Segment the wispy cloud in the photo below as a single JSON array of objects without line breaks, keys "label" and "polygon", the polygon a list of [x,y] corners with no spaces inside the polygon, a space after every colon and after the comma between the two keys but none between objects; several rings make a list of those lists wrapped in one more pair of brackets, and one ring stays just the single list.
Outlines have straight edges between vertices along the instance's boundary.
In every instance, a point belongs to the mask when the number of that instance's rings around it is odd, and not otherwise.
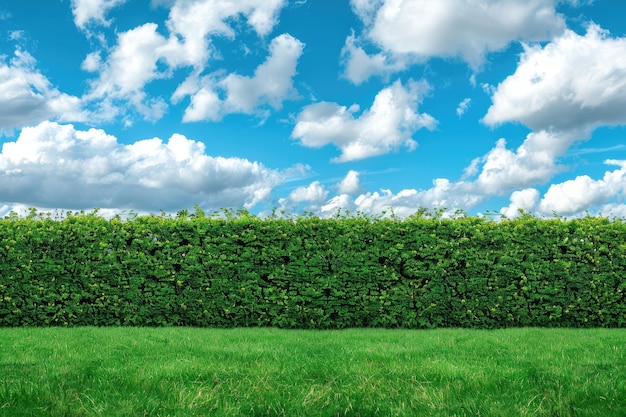
[{"label": "wispy cloud", "polygon": [[601,148],[594,148],[588,147],[576,149],[572,149],[567,152],[566,156],[576,156],[588,154],[592,154],[612,152],[619,151],[626,151],[626,145],[616,145],[616,146]]}]

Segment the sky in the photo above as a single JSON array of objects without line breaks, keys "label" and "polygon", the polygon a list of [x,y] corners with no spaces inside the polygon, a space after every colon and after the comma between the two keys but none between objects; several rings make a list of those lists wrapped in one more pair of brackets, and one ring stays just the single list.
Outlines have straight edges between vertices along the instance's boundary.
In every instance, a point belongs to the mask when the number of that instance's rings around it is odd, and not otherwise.
[{"label": "sky", "polygon": [[206,212],[241,208],[262,216],[275,212],[333,217],[341,210],[373,216],[392,213],[403,218],[422,208],[452,214],[461,210],[470,215],[515,217],[523,211],[546,217],[596,215],[626,217],[626,129],[626,2],[610,0],[43,0],[0,0],[0,216],[34,207],[40,210],[99,210],[103,214],[176,212],[198,206]]}]

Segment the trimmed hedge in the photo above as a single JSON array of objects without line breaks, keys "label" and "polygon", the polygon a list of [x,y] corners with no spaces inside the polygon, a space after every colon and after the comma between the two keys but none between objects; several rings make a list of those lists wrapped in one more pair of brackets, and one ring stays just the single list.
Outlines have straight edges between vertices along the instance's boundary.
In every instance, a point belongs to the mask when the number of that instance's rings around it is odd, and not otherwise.
[{"label": "trimmed hedge", "polygon": [[444,219],[421,213],[406,220],[354,217],[334,218],[260,219],[246,214],[224,218],[185,215],[178,218],[147,216],[128,221],[104,219],[94,214],[71,215],[61,220],[10,217],[0,221],[0,326],[166,326],[268,326],[317,329],[354,327],[421,328],[450,327],[494,328],[517,326],[626,327],[626,224],[601,218],[539,220],[531,216],[497,222],[471,217]]}]

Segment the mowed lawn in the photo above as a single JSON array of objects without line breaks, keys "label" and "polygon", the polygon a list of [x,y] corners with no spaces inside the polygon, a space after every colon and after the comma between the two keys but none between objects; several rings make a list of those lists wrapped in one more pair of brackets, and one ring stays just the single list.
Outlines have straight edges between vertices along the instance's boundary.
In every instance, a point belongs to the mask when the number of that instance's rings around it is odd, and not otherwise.
[{"label": "mowed lawn", "polygon": [[626,416],[626,329],[539,329],[467,330],[461,329],[409,330],[354,329],[334,331],[307,331],[267,329],[129,328],[0,328],[0,416],[418,416]]}]

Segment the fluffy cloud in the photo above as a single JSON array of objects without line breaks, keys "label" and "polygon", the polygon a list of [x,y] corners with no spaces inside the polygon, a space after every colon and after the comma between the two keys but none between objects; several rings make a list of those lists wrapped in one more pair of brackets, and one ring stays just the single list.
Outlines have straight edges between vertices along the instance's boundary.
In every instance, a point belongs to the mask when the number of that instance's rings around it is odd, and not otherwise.
[{"label": "fluffy cloud", "polygon": [[291,206],[305,202],[309,202],[318,203],[324,200],[328,196],[328,192],[319,181],[314,181],[306,187],[299,187],[292,191],[286,199],[281,198],[280,201],[281,207],[287,203]]},{"label": "fluffy cloud", "polygon": [[606,172],[603,178],[599,180],[595,180],[586,175],[576,177],[574,180],[569,180],[562,183],[551,185],[539,204],[539,211],[545,214],[555,212],[560,215],[568,215],[575,214],[592,207],[596,207],[607,202],[623,191],[626,184],[626,161],[606,160],[606,164],[620,166],[620,169],[612,171]]},{"label": "fluffy cloud", "polygon": [[[179,87],[184,91],[189,90],[191,84],[197,83],[198,74],[204,70],[213,52],[211,38],[215,36],[235,37],[235,32],[231,26],[239,16],[245,17],[248,24],[261,36],[267,35],[277,22],[279,12],[285,4],[284,0],[177,0],[172,3],[166,26],[167,35],[159,33],[159,27],[154,23],[147,23],[119,34],[116,45],[105,51],[97,51],[89,54],[83,63],[83,69],[100,74],[91,83],[87,100],[100,101],[100,119],[110,119],[127,110],[127,105],[148,120],[158,120],[168,108],[163,98],[149,98],[143,89],[154,80],[171,78],[176,69],[190,67],[195,75]],[[233,73],[228,79],[226,90],[233,90],[231,108],[247,110],[251,102],[267,100],[273,106],[277,105],[278,96],[291,88],[290,76],[287,80],[279,79],[277,75],[269,80],[272,71],[276,71],[281,75],[289,74],[290,57],[279,55],[292,53],[299,48],[298,58],[303,45],[286,34],[277,41],[272,43],[271,47],[278,58],[258,68],[260,80],[251,80]],[[218,103],[217,96],[210,88],[204,86],[193,91],[197,96],[190,110],[192,120],[196,113],[203,113],[195,108],[206,108],[209,103]],[[239,89],[257,87],[256,95],[243,93]],[[259,91],[259,82],[268,82],[264,90]],[[113,7],[111,3],[99,1],[94,3]]]},{"label": "fluffy cloud", "polygon": [[610,203],[604,205],[599,209],[598,214],[604,216],[608,216],[613,218],[617,218],[622,220],[626,219],[626,204],[620,203]]},{"label": "fluffy cloud", "polygon": [[[157,33],[157,25],[153,23],[147,23],[134,29],[121,33],[118,37],[118,42],[111,52],[106,62],[100,68],[100,77],[91,83],[91,92],[84,98],[89,101],[98,100],[104,100],[104,106],[112,107],[115,100],[128,100],[138,112],[148,119],[157,120],[165,113],[166,105],[162,99],[148,99],[143,89],[147,83],[159,78],[165,78],[169,74],[158,71],[157,62],[163,58],[165,49],[168,43],[164,37]],[[83,68],[93,71],[99,62],[99,55],[89,54],[83,64]],[[101,118],[111,118],[117,114],[111,114],[101,113]]]},{"label": "fluffy cloud", "polygon": [[324,102],[316,103],[305,107],[297,117],[292,137],[299,140],[303,146],[318,148],[330,144],[337,146],[342,151],[341,155],[332,161],[343,162],[362,159],[397,151],[401,146],[413,151],[417,145],[412,137],[420,128],[435,129],[437,121],[427,113],[418,113],[417,108],[429,87],[426,82],[417,82],[410,80],[405,88],[399,80],[380,91],[376,96],[370,109],[363,111],[359,116],[354,115],[360,110],[357,104],[347,108],[336,103]]},{"label": "fluffy cloud", "polygon": [[65,94],[56,89],[44,75],[36,69],[36,61],[29,53],[18,49],[14,52],[14,57],[7,62],[0,55],[0,109],[0,131],[10,132],[15,128],[53,118],[66,121],[82,121],[87,118],[81,107],[81,99]]},{"label": "fluffy cloud", "polygon": [[266,36],[277,23],[279,12],[286,5],[286,0],[176,0],[171,8],[168,20],[166,24],[171,35],[168,59],[174,66],[192,66],[198,69],[204,67],[210,56],[211,49],[210,45],[211,37],[218,36],[234,38],[235,32],[231,25],[240,16],[245,17],[249,25],[261,36]]},{"label": "fluffy cloud", "polygon": [[345,178],[337,185],[338,192],[341,194],[354,194],[358,193],[361,189],[359,177],[359,172],[352,170],[350,170],[347,174]]},{"label": "fluffy cloud", "polygon": [[319,202],[323,200],[327,197],[328,191],[317,181],[313,181],[309,186],[305,187],[299,187],[294,190],[290,194],[288,198],[291,202],[295,203],[308,202]]},{"label": "fluffy cloud", "polygon": [[356,206],[353,199],[349,195],[345,194],[341,194],[333,197],[320,207],[319,212],[320,217],[331,217],[343,211],[348,211],[352,212],[356,211]]},{"label": "fluffy cloud", "polygon": [[498,140],[495,147],[478,161],[482,166],[476,182],[478,186],[487,194],[502,194],[513,189],[546,182],[562,168],[556,164],[556,159],[564,154],[567,149],[575,140],[577,136],[540,131],[530,133],[522,144],[514,152],[506,148],[506,141],[502,139]]},{"label": "fluffy cloud", "polygon": [[539,191],[533,188],[529,188],[522,190],[513,192],[510,197],[510,202],[509,206],[502,208],[499,213],[508,218],[514,218],[520,215],[520,209],[530,213],[536,206],[539,200]]},{"label": "fluffy cloud", "polygon": [[[538,41],[548,40],[565,30],[566,26],[563,17],[555,11],[556,0],[510,0],[504,1],[482,0],[351,0],[352,8],[365,25],[363,40],[371,42],[386,53],[405,61],[425,60],[431,57],[460,57],[474,69],[478,69],[483,63],[487,53],[503,49],[510,43],[517,40]],[[381,57],[367,60],[360,54],[361,50],[353,48],[351,52],[358,52],[348,56],[348,69],[353,59],[370,65],[359,72],[352,72],[345,74],[356,83],[363,81],[363,77],[369,73],[376,73],[382,68],[385,72],[390,67],[381,65]]]},{"label": "fluffy cloud", "polygon": [[345,67],[344,76],[356,85],[359,85],[366,81],[374,75],[380,75],[385,77],[402,70],[407,67],[407,62],[403,59],[398,59],[385,52],[369,55],[359,43],[359,41],[353,34],[347,38],[341,53],[341,59],[342,63]]},{"label": "fluffy cloud", "polygon": [[409,216],[422,206],[431,209],[446,209],[446,213],[451,214],[460,209],[467,211],[486,201],[493,196],[511,193],[509,206],[501,208],[500,213],[510,218],[519,216],[519,209],[549,215],[554,211],[563,215],[579,215],[582,211],[605,204],[604,212],[621,213],[619,205],[609,207],[610,201],[622,193],[626,184],[626,162],[609,160],[607,164],[620,165],[621,169],[606,173],[603,179],[597,181],[585,176],[559,184],[552,185],[540,201],[539,190],[528,186],[546,183],[557,173],[565,168],[557,163],[576,138],[573,134],[540,131],[531,133],[516,150],[507,149],[505,139],[500,139],[494,148],[471,163],[462,179],[457,181],[441,178],[433,180],[433,186],[427,189],[405,189],[396,193],[386,190],[350,195],[349,185],[354,183],[356,172],[352,170],[338,186],[338,194],[320,206],[319,214],[323,216],[334,215],[338,209],[357,211],[373,215],[392,209],[395,214],[401,217]]},{"label": "fluffy cloud", "polygon": [[362,194],[354,200],[358,210],[370,214],[375,214],[392,208],[395,214],[401,217],[405,217],[414,214],[420,207],[433,208],[440,208],[452,210],[473,207],[485,198],[480,195],[476,194],[471,183],[459,182],[451,182],[446,179],[440,178],[433,181],[433,187],[425,190],[406,189],[394,194],[389,190],[383,190],[381,195],[377,192]]},{"label": "fluffy cloud", "polygon": [[72,0],[71,3],[72,12],[74,16],[74,21],[77,27],[81,29],[85,29],[86,25],[91,22],[108,26],[110,22],[106,21],[106,14],[112,9],[126,2],[128,0]]},{"label": "fluffy cloud", "polygon": [[268,198],[273,187],[281,183],[288,177],[303,169],[296,167],[291,170],[277,171],[245,159],[207,156],[204,144],[175,133],[166,143],[157,138],[138,141],[129,145],[120,144],[115,138],[98,129],[77,130],[71,125],[61,125],[51,122],[44,122],[35,127],[24,128],[15,142],[5,142],[0,153],[0,193],[4,203],[18,202],[41,207],[80,208],[130,208],[149,211],[176,210],[198,204],[203,207],[215,208],[226,207],[251,207]]},{"label": "fluffy cloud", "polygon": [[287,4],[286,0],[176,0],[171,8],[168,26],[172,32],[182,35],[187,40],[198,41],[208,35],[220,35],[233,37],[235,33],[231,26],[233,18],[239,15],[246,17],[248,24],[261,36],[267,35],[277,23],[280,10]]},{"label": "fluffy cloud", "polygon": [[399,217],[406,217],[412,215],[421,207],[432,209],[446,209],[446,213],[452,213],[457,209],[468,209],[483,201],[487,196],[480,194],[473,183],[460,181],[452,182],[446,179],[440,178],[433,181],[433,186],[427,190],[405,189],[395,193],[390,190],[382,190],[378,192],[366,192],[354,197],[345,193],[335,196],[322,205],[319,211],[321,216],[327,217],[336,214],[338,210],[349,210],[353,212],[357,211],[369,215],[376,216],[384,212],[391,213]]},{"label": "fluffy cloud", "polygon": [[183,121],[220,120],[227,114],[236,113],[253,114],[258,112],[267,105],[275,109],[281,109],[283,100],[297,95],[293,85],[293,78],[296,73],[296,65],[302,53],[304,45],[289,34],[283,34],[272,40],[269,49],[269,55],[264,63],[257,67],[252,77],[232,73],[220,79],[210,76],[199,78],[195,76],[190,77],[173,95],[173,100],[177,102],[186,95],[191,95],[191,102],[184,114]]},{"label": "fluffy cloud", "polygon": [[314,181],[307,186],[302,186],[295,189],[285,198],[280,198],[278,201],[279,210],[289,213],[299,212],[301,208],[310,212],[320,212],[321,208],[320,207],[325,201],[328,196],[329,192],[319,181]]},{"label": "fluffy cloud", "polygon": [[534,130],[587,131],[601,125],[626,125],[626,62],[623,58],[626,54],[626,38],[611,38],[608,33],[595,25],[590,25],[584,37],[569,30],[546,46],[526,46],[515,73],[504,80],[497,88],[492,98],[493,103],[483,120],[490,126],[510,121],[519,121]]}]

